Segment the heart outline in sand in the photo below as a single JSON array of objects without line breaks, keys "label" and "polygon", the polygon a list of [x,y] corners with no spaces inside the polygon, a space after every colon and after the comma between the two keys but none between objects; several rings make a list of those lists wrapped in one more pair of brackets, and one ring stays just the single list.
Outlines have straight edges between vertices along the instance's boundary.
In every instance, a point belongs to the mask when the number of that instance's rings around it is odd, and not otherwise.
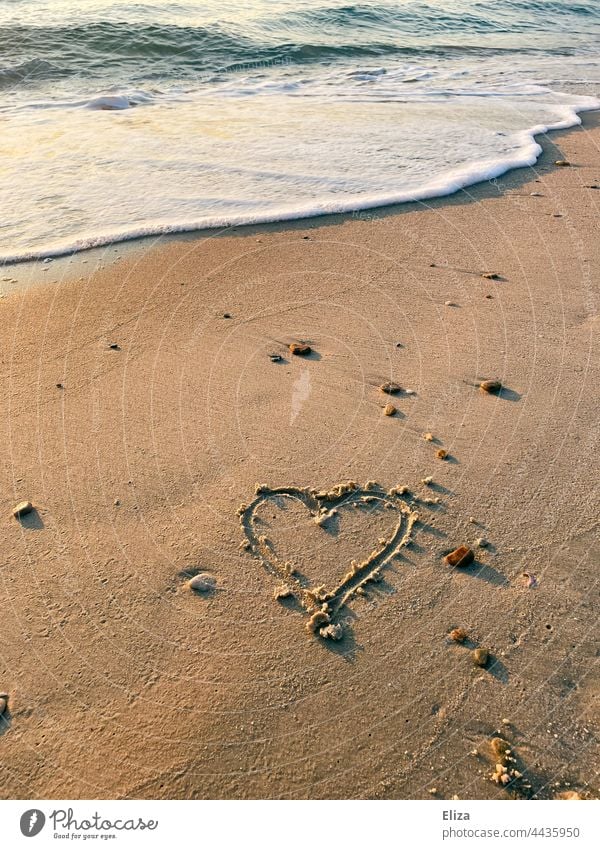
[{"label": "heart outline in sand", "polygon": [[[324,637],[331,636],[337,632],[328,627],[356,592],[370,582],[381,581],[382,571],[392,558],[409,542],[413,526],[418,519],[418,513],[410,508],[401,497],[406,492],[405,488],[396,488],[386,491],[377,484],[371,482],[362,487],[351,481],[323,491],[293,486],[273,488],[259,484],[255,491],[255,497],[249,505],[242,505],[238,511],[240,522],[246,537],[243,547],[250,551],[261,562],[268,572],[284,582],[305,612],[310,615],[307,629]],[[317,525],[324,521],[341,507],[360,502],[379,501],[395,510],[399,518],[392,535],[361,562],[352,561],[349,569],[332,589],[327,589],[323,586],[308,586],[298,578],[290,564],[279,561],[267,538],[257,533],[254,522],[257,509],[266,502],[272,502],[281,497],[295,499],[305,506]]]}]

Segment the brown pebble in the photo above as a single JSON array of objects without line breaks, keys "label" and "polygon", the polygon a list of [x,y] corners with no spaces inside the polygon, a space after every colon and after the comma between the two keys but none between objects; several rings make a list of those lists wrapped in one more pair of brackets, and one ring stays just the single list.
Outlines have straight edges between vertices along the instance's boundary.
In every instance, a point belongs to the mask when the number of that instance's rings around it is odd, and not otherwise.
[{"label": "brown pebble", "polygon": [[569,161],[565,160],[556,160],[554,164],[559,167],[568,167],[572,164]]},{"label": "brown pebble", "polygon": [[494,272],[483,272],[481,276],[486,279],[495,280],[496,280],[500,279],[500,275]]},{"label": "brown pebble", "polygon": [[26,515],[30,513],[34,510],[33,504],[29,501],[23,501],[18,503],[13,510],[13,515],[16,519]]},{"label": "brown pebble", "polygon": [[423,435],[423,439],[429,442],[430,442],[434,441],[434,437],[432,433],[428,432],[424,434]]},{"label": "brown pebble", "polygon": [[479,647],[481,648],[474,649],[471,656],[474,664],[480,667],[484,667],[488,664],[489,654],[488,649]]},{"label": "brown pebble", "polygon": [[400,392],[402,387],[398,384],[394,382],[386,382],[381,384],[379,388],[381,391],[387,394],[396,394]]},{"label": "brown pebble", "polygon": [[441,448],[436,453],[437,458],[444,460],[448,458],[448,453],[445,449]]},{"label": "brown pebble", "polygon": [[469,547],[462,545],[448,554],[444,559],[447,565],[455,567],[465,567],[474,561],[474,552]]},{"label": "brown pebble", "polygon": [[486,380],[482,381],[479,385],[481,390],[488,393],[497,393],[502,389],[502,385],[500,381],[491,379],[493,380]]},{"label": "brown pebble", "polygon": [[311,347],[308,344],[297,342],[289,344],[289,349],[292,354],[300,356],[304,356],[309,355],[312,351]]},{"label": "brown pebble", "polygon": [[120,345],[117,343],[111,343],[107,346],[112,350],[120,350]]},{"label": "brown pebble", "polygon": [[459,627],[453,629],[448,635],[451,640],[458,643],[464,643],[468,636],[468,632],[463,628]]},{"label": "brown pebble", "polygon": [[397,409],[393,404],[389,403],[384,407],[383,413],[384,411],[384,415],[389,416],[393,416],[397,413]]}]

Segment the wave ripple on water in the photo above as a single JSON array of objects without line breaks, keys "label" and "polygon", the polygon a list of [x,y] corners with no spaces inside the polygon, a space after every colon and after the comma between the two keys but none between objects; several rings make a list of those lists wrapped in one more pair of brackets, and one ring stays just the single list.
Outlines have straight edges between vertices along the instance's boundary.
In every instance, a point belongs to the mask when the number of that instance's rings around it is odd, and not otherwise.
[{"label": "wave ripple on water", "polygon": [[56,254],[139,235],[294,218],[446,194],[519,165],[533,164],[540,151],[533,134],[579,122],[577,112],[600,106],[600,8],[595,1],[566,2],[497,0],[387,3],[316,0],[236,2],[128,2],[105,0],[86,5],[68,0],[5,0],[0,28],[1,203],[4,213],[0,231],[0,260],[8,261]]}]

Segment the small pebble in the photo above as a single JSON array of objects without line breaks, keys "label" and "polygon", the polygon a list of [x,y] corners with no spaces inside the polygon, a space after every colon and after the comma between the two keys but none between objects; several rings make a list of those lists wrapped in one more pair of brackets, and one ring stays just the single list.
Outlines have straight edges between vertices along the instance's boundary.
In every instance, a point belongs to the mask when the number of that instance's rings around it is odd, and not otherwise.
[{"label": "small pebble", "polygon": [[423,434],[424,441],[425,440],[431,443],[434,439],[433,433],[427,432]]},{"label": "small pebble", "polygon": [[531,192],[530,195],[532,197],[543,197],[542,193],[538,192]]},{"label": "small pebble", "polygon": [[489,657],[489,653],[487,649],[481,647],[474,650],[471,655],[473,662],[476,666],[483,667],[487,665]]},{"label": "small pebble", "polygon": [[272,362],[280,362],[282,361],[282,357],[280,354],[276,353],[272,353],[268,355],[270,356],[269,357]]},{"label": "small pebble", "polygon": [[486,279],[495,280],[496,280],[500,279],[500,275],[494,272],[483,272],[481,276]]},{"label": "small pebble", "polygon": [[437,459],[438,458],[442,460],[443,460],[447,459],[448,455],[448,453],[445,449],[441,448],[436,452]]},{"label": "small pebble", "polygon": [[384,407],[383,411],[385,416],[393,416],[397,413],[397,409],[393,404],[389,403]]},{"label": "small pebble", "polygon": [[454,302],[449,300],[447,300],[444,305],[448,307],[455,307],[458,305]]},{"label": "small pebble", "polygon": [[476,541],[476,545],[481,548],[486,548],[488,545],[488,541],[484,538],[478,538]]},{"label": "small pebble", "polygon": [[200,573],[189,580],[188,585],[191,590],[202,593],[206,593],[211,591],[215,588],[216,582],[214,577],[205,573]]},{"label": "small pebble", "polygon": [[289,348],[290,352],[294,355],[303,356],[309,355],[312,350],[308,344],[297,342],[289,344]]},{"label": "small pebble", "polygon": [[462,545],[445,556],[444,560],[447,565],[459,568],[465,567],[474,561],[474,551],[467,546]]},{"label": "small pebble", "polygon": [[118,343],[111,343],[107,346],[112,350],[120,350],[120,347]]},{"label": "small pebble", "polygon": [[556,160],[554,164],[559,167],[568,167],[572,164],[569,161],[565,160]]},{"label": "small pebble", "polygon": [[537,578],[534,574],[530,573],[523,573],[523,577],[526,583],[526,587],[533,589],[538,587],[539,583]]},{"label": "small pebble", "polygon": [[387,394],[396,394],[401,391],[401,386],[394,382],[385,382],[378,387],[383,392]]},{"label": "small pebble", "polygon": [[467,639],[468,635],[467,631],[463,628],[459,627],[452,630],[449,634],[449,638],[453,641],[459,643],[463,643]]},{"label": "small pebble", "polygon": [[6,710],[7,706],[7,700],[5,696],[1,696],[0,699],[0,716],[2,716]]},{"label": "small pebble", "polygon": [[226,312],[224,313],[223,314],[223,318],[226,319],[231,319],[231,314],[227,312]]},{"label": "small pebble", "polygon": [[496,380],[483,380],[479,385],[481,390],[487,393],[497,393],[502,389],[502,385],[500,381]]},{"label": "small pebble", "polygon": [[428,476],[424,478],[421,481],[422,484],[428,486],[433,482],[433,478],[432,476]]},{"label": "small pebble", "polygon": [[33,504],[29,501],[23,501],[18,503],[13,510],[13,515],[16,519],[26,515],[30,513],[34,510]]}]

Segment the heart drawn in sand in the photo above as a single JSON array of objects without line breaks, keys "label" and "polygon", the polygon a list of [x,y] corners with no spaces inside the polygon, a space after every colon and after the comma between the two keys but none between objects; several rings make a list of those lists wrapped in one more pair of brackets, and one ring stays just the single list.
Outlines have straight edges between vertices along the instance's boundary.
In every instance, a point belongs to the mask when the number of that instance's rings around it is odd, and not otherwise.
[{"label": "heart drawn in sand", "polygon": [[[371,481],[363,487],[349,481],[324,492],[292,486],[276,488],[257,486],[255,499],[248,505],[243,505],[238,512],[246,538],[244,545],[283,585],[276,593],[276,597],[293,596],[309,617],[306,629],[325,638],[341,639],[342,627],[334,622],[340,611],[356,593],[363,594],[367,583],[382,581],[382,572],[389,562],[409,540],[412,528],[419,516],[400,497],[406,490],[397,488],[387,491]],[[332,541],[340,540],[339,523],[343,515],[354,532],[355,544],[362,548],[367,543],[369,554],[358,560],[338,563],[336,556],[331,554]],[[287,528],[275,541],[268,535],[272,528],[271,520],[279,520],[285,511],[288,515]],[[309,522],[313,530],[323,535],[316,546],[308,543],[303,529]],[[372,541],[368,541],[374,525],[381,530]],[[314,574],[315,562],[325,574]]]}]

